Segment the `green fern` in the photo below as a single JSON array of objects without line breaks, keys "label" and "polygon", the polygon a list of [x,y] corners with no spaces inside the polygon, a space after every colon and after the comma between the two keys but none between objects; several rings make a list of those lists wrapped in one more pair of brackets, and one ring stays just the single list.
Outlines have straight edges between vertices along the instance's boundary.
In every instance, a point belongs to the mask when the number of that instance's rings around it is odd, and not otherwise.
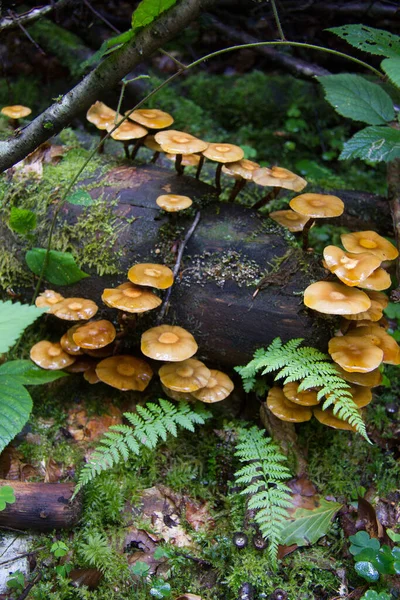
[{"label": "green fern", "polygon": [[284,345],[280,338],[275,338],[267,349],[259,349],[255,352],[254,357],[246,366],[236,367],[236,371],[242,376],[245,391],[250,391],[254,388],[256,381],[256,376],[259,372],[263,375],[278,370],[275,380],[283,379],[284,384],[295,381],[302,381],[299,387],[300,391],[314,387],[320,388],[317,396],[319,401],[325,396],[326,398],[322,405],[323,410],[333,405],[333,413],[339,418],[348,422],[368,441],[365,425],[360,415],[358,407],[353,400],[349,384],[340,377],[336,368],[329,356],[311,347],[299,347],[303,341],[302,339],[292,339]]},{"label": "green fern", "polygon": [[143,406],[136,406],[137,413],[123,413],[131,425],[114,425],[105,433],[98,446],[91,456],[89,461],[81,471],[73,497],[79,492],[81,488],[92,480],[103,471],[111,468],[122,460],[126,461],[131,453],[140,455],[141,444],[151,449],[155,447],[160,440],[165,441],[169,433],[176,438],[178,431],[178,426],[194,432],[194,424],[204,424],[205,420],[211,417],[211,413],[205,410],[202,404],[197,405],[193,408],[186,402],[173,403],[159,398],[159,404],[150,402]]},{"label": "green fern", "polygon": [[279,447],[264,435],[263,431],[254,426],[248,430],[244,429],[239,430],[238,438],[235,455],[239,457],[240,463],[248,463],[235,473],[235,483],[247,485],[241,493],[251,495],[248,504],[248,508],[255,511],[254,519],[258,525],[264,538],[269,540],[268,551],[272,562],[276,567],[278,547],[280,541],[280,533],[288,515],[287,509],[292,506],[290,488],[283,482],[291,477],[289,469],[283,464],[287,459],[280,451]]}]

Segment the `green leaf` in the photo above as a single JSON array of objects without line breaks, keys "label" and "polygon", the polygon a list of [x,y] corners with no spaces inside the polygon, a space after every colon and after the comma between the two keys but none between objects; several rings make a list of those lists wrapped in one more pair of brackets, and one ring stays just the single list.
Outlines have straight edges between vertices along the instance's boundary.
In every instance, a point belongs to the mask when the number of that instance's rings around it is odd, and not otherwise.
[{"label": "green leaf", "polygon": [[18,208],[12,207],[10,212],[9,225],[12,230],[16,232],[21,234],[25,234],[32,230],[36,228],[37,223],[37,219],[36,214],[32,211],[25,209]]},{"label": "green leaf", "polygon": [[25,328],[32,324],[37,318],[47,311],[47,309],[42,309],[35,306],[23,305],[18,302],[14,303],[10,301],[0,301],[0,353],[5,353],[11,348],[23,332]]},{"label": "green leaf", "polygon": [[398,57],[400,54],[400,37],[396,35],[383,30],[359,24],[353,24],[327,29],[327,31],[333,32],[353,46],[368,53],[388,57]]},{"label": "green leaf", "polygon": [[361,121],[371,125],[381,125],[394,119],[394,114],[393,103],[389,95],[381,88],[376,84],[371,82],[360,76],[351,74],[340,74],[338,75],[329,75],[318,78],[324,89],[327,101],[331,104],[340,115],[350,118],[356,121]]},{"label": "green leaf", "polygon": [[380,593],[377,592],[372,590],[368,590],[362,597],[360,600],[391,600],[390,596],[384,592],[380,592]]},{"label": "green leaf", "polygon": [[342,151],[339,157],[340,160],[359,158],[370,161],[379,162],[383,161],[387,162],[400,157],[400,131],[389,127],[370,126],[358,132],[345,143]]},{"label": "green leaf", "polygon": [[84,190],[78,190],[66,198],[69,203],[74,205],[89,206],[93,203],[93,199],[92,198],[88,192]]},{"label": "green leaf", "polygon": [[[80,270],[75,261],[74,257],[70,253],[66,252],[50,251],[48,257],[44,273],[44,278],[51,283],[57,285],[70,285],[90,275]],[[46,257],[46,250],[42,248],[34,248],[26,253],[25,259],[29,268],[34,274],[39,276],[41,274]]]},{"label": "green leaf", "polygon": [[15,360],[13,361],[9,361],[0,366],[0,387],[2,384],[2,376],[9,376],[22,385],[37,385],[51,382],[68,375],[62,371],[54,370],[56,371],[42,369],[29,360]]},{"label": "green leaf", "polygon": [[14,381],[12,377],[5,376],[1,378],[0,395],[0,453],[4,449],[11,440],[21,431],[28,419],[32,408],[32,399],[28,392],[18,381]]},{"label": "green leaf", "polygon": [[137,7],[132,16],[132,28],[134,31],[151,23],[162,13],[175,4],[177,0],[142,0]]},{"label": "green leaf", "polygon": [[16,499],[14,493],[14,491],[12,487],[8,485],[3,485],[0,489],[0,511],[4,510],[6,507],[6,503],[11,504],[15,503]]},{"label": "green leaf", "polygon": [[303,508],[299,508],[294,512],[290,521],[281,531],[281,544],[288,545],[296,544],[302,546],[313,544],[326,534],[330,527],[331,521],[334,516],[340,509],[342,505],[336,502],[328,501],[322,498],[317,506],[311,510]]},{"label": "green leaf", "polygon": [[[396,303],[390,302],[384,310],[384,314],[390,319],[400,319],[400,303]],[[397,533],[392,530],[387,530],[388,534],[388,535],[392,541],[396,541],[394,542],[400,541],[400,533]],[[395,536],[396,537],[392,537],[391,533]]]},{"label": "green leaf", "polygon": [[384,71],[388,76],[390,80],[395,86],[400,87],[400,57],[395,58],[387,58],[382,61],[381,66]]},{"label": "green leaf", "polygon": [[375,538],[371,538],[366,531],[360,531],[355,534],[349,537],[349,541],[352,543],[349,549],[350,553],[356,556],[365,549],[371,549],[377,551],[380,549],[380,545],[379,541]]},{"label": "green leaf", "polygon": [[373,582],[378,581],[380,576],[378,571],[369,561],[365,561],[355,563],[355,568],[356,572],[368,582]]}]

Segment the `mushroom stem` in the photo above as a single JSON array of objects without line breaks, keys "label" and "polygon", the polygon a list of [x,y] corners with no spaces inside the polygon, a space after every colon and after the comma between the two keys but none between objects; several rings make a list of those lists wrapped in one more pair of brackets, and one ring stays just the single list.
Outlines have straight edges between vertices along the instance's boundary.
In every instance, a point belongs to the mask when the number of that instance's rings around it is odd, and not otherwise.
[{"label": "mushroom stem", "polygon": [[257,210],[265,206],[270,202],[276,198],[281,190],[282,189],[278,187],[274,187],[272,190],[257,202],[253,205],[253,209]]},{"label": "mushroom stem", "polygon": [[237,179],[231,191],[231,193],[228,200],[229,202],[233,202],[242,189],[243,189],[246,184],[246,179],[242,178],[243,179]]},{"label": "mushroom stem", "polygon": [[124,141],[123,143],[124,147],[125,156],[128,160],[130,158],[129,147],[129,141]]},{"label": "mushroom stem", "polygon": [[303,250],[307,250],[308,248],[308,242],[309,232],[312,226],[315,222],[315,220],[316,219],[310,218],[304,226],[302,234],[303,234],[303,238],[302,245]]},{"label": "mushroom stem", "polygon": [[139,138],[135,143],[131,152],[130,158],[133,160],[136,156],[138,151],[142,145],[143,143],[144,138]]},{"label": "mushroom stem", "polygon": [[200,158],[200,160],[197,167],[195,178],[198,179],[199,179],[204,162],[205,158],[204,155],[201,155]]},{"label": "mushroom stem", "polygon": [[217,194],[220,195],[222,190],[221,185],[221,175],[223,164],[224,163],[218,163],[218,165],[216,169],[215,178],[215,186],[217,190]]},{"label": "mushroom stem", "polygon": [[175,164],[175,168],[178,175],[183,175],[184,171],[184,168],[181,163],[182,163],[183,154],[176,154]]},{"label": "mushroom stem", "polygon": [[160,152],[159,151],[155,151],[152,158],[150,162],[153,163],[155,163],[160,155]]},{"label": "mushroom stem", "polygon": [[19,119],[13,118],[14,119],[10,119],[10,123],[14,130],[18,129],[19,125]]},{"label": "mushroom stem", "polygon": [[105,130],[100,130],[100,143],[98,147],[98,154],[103,154],[104,152],[104,144],[105,138],[107,135],[107,131]]}]

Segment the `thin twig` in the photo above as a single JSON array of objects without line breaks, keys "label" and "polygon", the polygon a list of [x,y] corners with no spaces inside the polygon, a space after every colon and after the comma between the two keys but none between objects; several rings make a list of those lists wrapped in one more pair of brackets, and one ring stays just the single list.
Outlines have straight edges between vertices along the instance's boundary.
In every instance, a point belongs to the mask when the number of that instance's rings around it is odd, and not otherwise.
[{"label": "thin twig", "polygon": [[83,2],[89,9],[92,12],[110,28],[117,34],[121,33],[119,29],[118,29],[111,23],[100,13],[90,4],[88,0],[83,0]]},{"label": "thin twig", "polygon": [[21,30],[28,39],[37,49],[41,54],[46,55],[45,51],[41,48],[37,42],[35,41],[22,24],[10,9],[8,12],[11,18],[15,20],[16,24]]},{"label": "thin twig", "polygon": [[[193,222],[191,226],[188,230],[184,239],[180,243],[175,265],[173,270],[174,280],[178,274],[182,260],[184,251],[187,244],[189,240],[196,228],[199,222],[201,214],[200,211],[198,211]],[[159,311],[157,322],[161,323],[168,309],[170,297],[172,292],[173,285],[168,289],[164,298],[160,312]]]},{"label": "thin twig", "polygon": [[17,600],[25,600],[28,596],[32,588],[39,582],[42,577],[42,573],[40,571],[33,581],[28,584],[22,593],[18,596]]},{"label": "thin twig", "polygon": [[29,552],[22,553],[12,558],[5,561],[0,562],[0,566],[10,563],[35,554],[44,549],[45,549],[45,546],[43,546]]},{"label": "thin twig", "polygon": [[0,19],[0,32],[7,29],[15,28],[21,24],[24,25],[29,25],[39,19],[51,13],[53,10],[61,8],[74,1],[75,0],[60,0],[56,3],[52,1],[49,5],[38,8],[34,8],[21,14],[18,14]]},{"label": "thin twig", "polygon": [[286,40],[281,24],[279,14],[277,9],[275,0],[269,0],[271,1],[272,9],[274,16],[274,17],[279,34],[281,40],[284,41]]}]

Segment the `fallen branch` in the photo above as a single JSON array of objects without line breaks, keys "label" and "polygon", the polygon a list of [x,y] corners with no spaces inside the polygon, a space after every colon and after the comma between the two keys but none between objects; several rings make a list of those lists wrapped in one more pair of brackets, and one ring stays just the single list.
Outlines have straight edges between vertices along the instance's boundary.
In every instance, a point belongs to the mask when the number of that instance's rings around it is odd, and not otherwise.
[{"label": "fallen branch", "polygon": [[13,13],[0,19],[0,32],[7,29],[11,29],[23,26],[28,26],[39,19],[50,14],[54,10],[60,9],[73,2],[77,5],[77,0],[58,0],[58,2],[51,2],[49,5],[32,9],[24,13],[18,14]]},{"label": "fallen branch", "polygon": [[[400,159],[394,159],[388,163],[387,175],[388,193],[388,197],[393,223],[397,248],[400,249]],[[397,289],[393,290],[390,297],[396,302],[400,302],[400,256],[396,260],[396,272],[398,284]]]}]

